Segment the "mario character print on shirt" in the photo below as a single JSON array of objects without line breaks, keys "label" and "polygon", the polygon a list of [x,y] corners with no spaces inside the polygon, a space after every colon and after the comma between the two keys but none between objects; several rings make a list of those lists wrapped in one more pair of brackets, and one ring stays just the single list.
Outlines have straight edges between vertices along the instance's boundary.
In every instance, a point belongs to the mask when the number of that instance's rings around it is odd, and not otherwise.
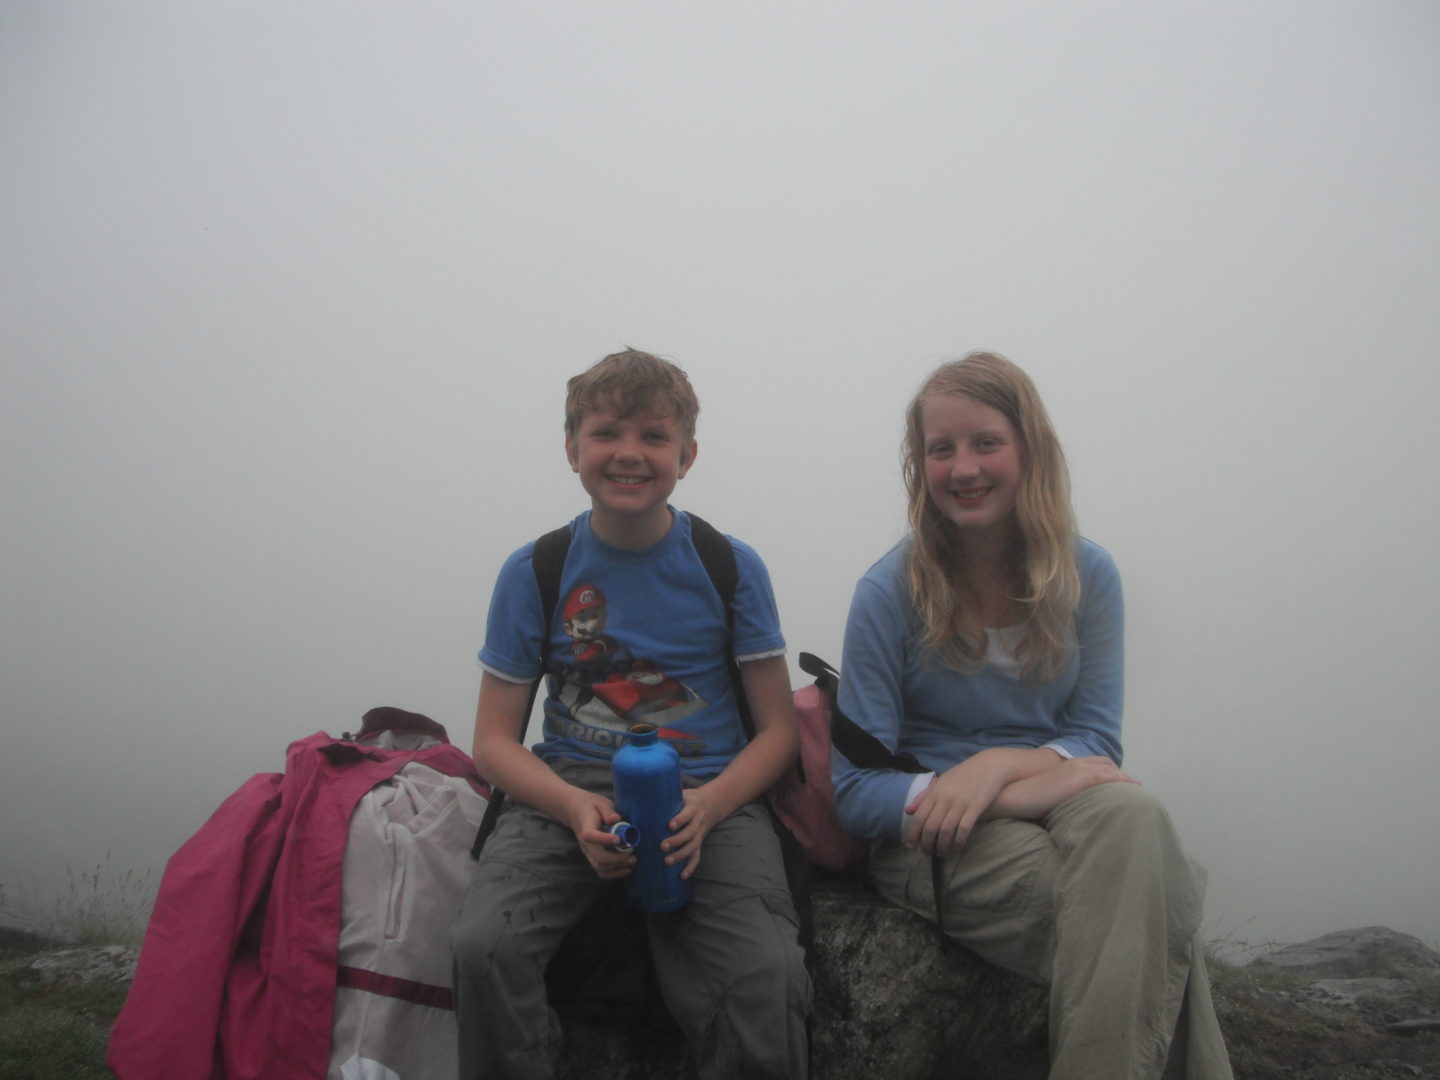
[{"label": "mario character print on shirt", "polygon": [[554,693],[568,713],[563,736],[608,749],[620,747],[631,724],[643,721],[657,725],[658,733],[683,756],[698,755],[703,751],[703,740],[667,726],[705,707],[706,703],[697,693],[655,667],[654,662],[636,657],[605,630],[608,610],[604,593],[594,583],[575,586],[566,599],[562,613],[564,633],[571,639],[568,651],[555,654],[551,672],[555,687]]}]

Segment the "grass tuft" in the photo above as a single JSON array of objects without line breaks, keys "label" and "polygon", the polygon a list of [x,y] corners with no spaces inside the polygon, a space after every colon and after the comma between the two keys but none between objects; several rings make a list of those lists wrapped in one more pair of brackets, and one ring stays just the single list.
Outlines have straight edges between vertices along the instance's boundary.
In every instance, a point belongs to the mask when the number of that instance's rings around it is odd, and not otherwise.
[{"label": "grass tuft", "polygon": [[11,911],[26,917],[26,923],[43,925],[44,929],[57,940],[76,945],[139,945],[153,904],[155,890],[150,872],[139,874],[132,870],[116,873],[107,852],[105,859],[91,870],[78,872],[66,863],[67,887],[56,895],[49,910],[23,896],[16,898],[0,882],[0,910]]},{"label": "grass tuft", "polygon": [[104,864],[76,876],[67,863],[68,893],[62,898],[57,915],[58,924],[69,931],[75,941],[80,945],[140,944],[153,902],[154,894],[150,872],[138,875],[131,869],[116,876],[111,869],[108,851]]},{"label": "grass tuft", "polygon": [[1240,935],[1245,924],[1207,939],[1203,945],[1205,957],[1208,967],[1230,970],[1244,966],[1256,957],[1275,950],[1280,944],[1272,939],[1253,941]]}]

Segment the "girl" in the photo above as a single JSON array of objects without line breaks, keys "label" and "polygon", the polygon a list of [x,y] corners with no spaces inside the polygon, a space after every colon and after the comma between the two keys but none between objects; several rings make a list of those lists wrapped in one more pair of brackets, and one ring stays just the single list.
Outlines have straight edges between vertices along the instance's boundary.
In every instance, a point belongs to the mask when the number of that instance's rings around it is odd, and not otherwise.
[{"label": "girl", "polygon": [[1162,804],[1120,770],[1123,613],[1119,576],[1107,552],[1075,534],[1065,459],[1039,396],[1026,374],[1000,355],[975,353],[940,367],[926,380],[908,409],[904,453],[911,534],[870,568],[857,585],[846,630],[839,706],[893,751],[912,753],[928,773],[859,770],[837,754],[835,784],[841,821],[854,834],[873,839],[869,868],[882,895],[938,924],[949,937],[998,965],[1050,986],[1051,1080],[1183,1077],[1194,1080],[1231,1077],[1196,936],[1203,901],[1204,873],[1187,859]]}]

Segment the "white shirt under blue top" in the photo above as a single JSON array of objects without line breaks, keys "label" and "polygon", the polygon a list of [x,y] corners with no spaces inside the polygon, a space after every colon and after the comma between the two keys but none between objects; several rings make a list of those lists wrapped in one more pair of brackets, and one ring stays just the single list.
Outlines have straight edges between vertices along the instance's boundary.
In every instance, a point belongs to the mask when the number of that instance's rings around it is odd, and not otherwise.
[{"label": "white shirt under blue top", "polygon": [[[846,627],[838,701],[839,709],[895,752],[909,752],[927,769],[941,772],[990,747],[1051,747],[1063,757],[1104,755],[1120,764],[1123,697],[1123,601],[1118,571],[1107,551],[1082,538],[1077,549],[1081,594],[1075,617],[1077,648],[1060,674],[1045,683],[1025,682],[991,664],[969,676],[944,667],[922,643],[922,624],[910,601],[905,574],[910,542],[904,540],[874,564],[857,584]],[[889,770],[858,770],[837,751],[832,758],[835,796],[842,826],[859,837],[900,839],[913,775]]]}]

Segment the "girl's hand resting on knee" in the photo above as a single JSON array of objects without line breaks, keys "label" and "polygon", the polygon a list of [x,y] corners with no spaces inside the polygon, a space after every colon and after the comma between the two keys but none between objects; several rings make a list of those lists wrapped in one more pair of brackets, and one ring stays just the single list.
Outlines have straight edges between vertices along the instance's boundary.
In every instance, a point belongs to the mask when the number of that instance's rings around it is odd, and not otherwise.
[{"label": "girl's hand resting on knee", "polygon": [[905,834],[905,846],[944,856],[963,845],[978,822],[997,817],[1040,817],[1066,798],[1096,784],[1117,780],[1135,782],[1105,757],[1066,759],[1049,748],[997,747],[983,750],[942,773],[905,809],[912,817]]},{"label": "girl's hand resting on knee", "polygon": [[622,819],[609,799],[576,787],[570,801],[570,807],[567,822],[575,835],[585,857],[600,878],[609,880],[627,876],[637,861],[632,853],[622,853],[614,850],[621,841],[607,830]]},{"label": "girl's hand resting on knee", "polygon": [[913,815],[904,835],[907,848],[919,847],[927,854],[945,855],[965,842],[973,828],[1001,791],[1013,778],[1013,770],[1000,751],[987,750],[978,753],[937,776],[924,791],[906,807],[906,813]]},{"label": "girl's hand resting on knee", "polygon": [[997,796],[983,817],[987,819],[1005,817],[1033,820],[1042,818],[1062,802],[1093,786],[1113,782],[1140,783],[1119,768],[1110,758],[1103,756],[1091,756],[1062,760],[1052,768],[1009,784]]}]

